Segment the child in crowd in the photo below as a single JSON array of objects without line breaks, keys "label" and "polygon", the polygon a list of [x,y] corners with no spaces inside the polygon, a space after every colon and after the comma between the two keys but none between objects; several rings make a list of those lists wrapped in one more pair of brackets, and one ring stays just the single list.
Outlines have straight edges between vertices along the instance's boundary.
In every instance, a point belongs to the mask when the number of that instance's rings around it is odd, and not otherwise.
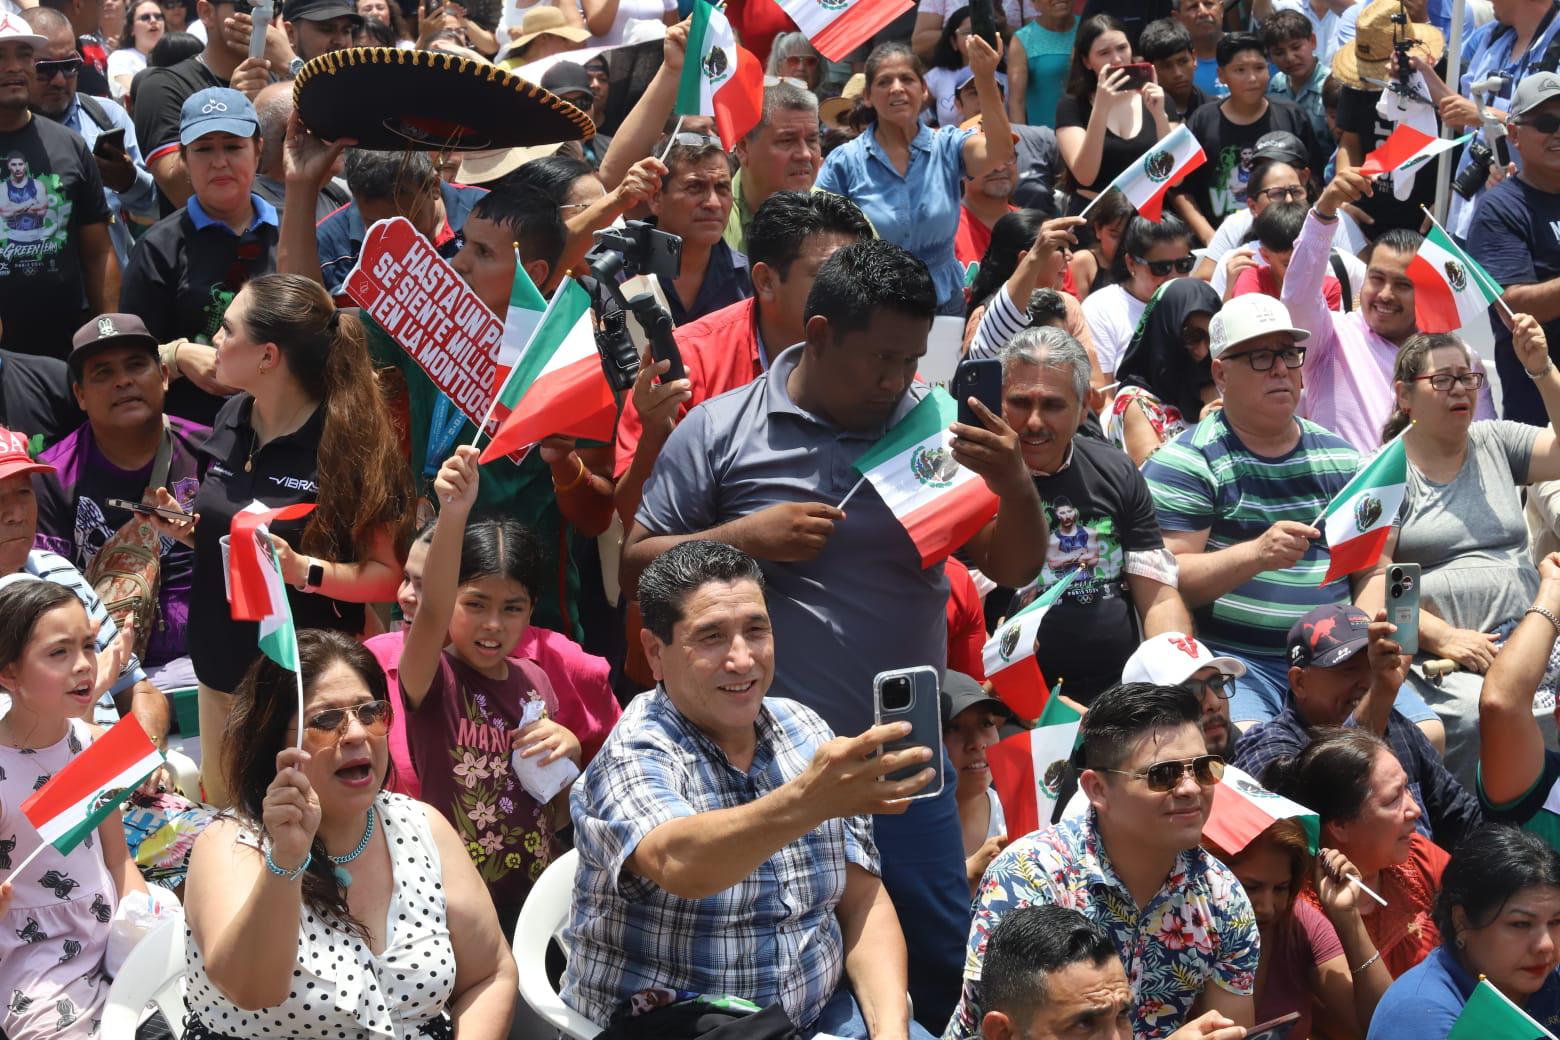
[{"label": "child in crowd", "polygon": [[1139,41],[1141,59],[1154,65],[1157,81],[1182,120],[1210,98],[1195,84],[1198,61],[1190,32],[1182,23],[1174,18],[1162,18],[1149,23],[1144,29]]},{"label": "child in crowd", "polygon": [[[575,734],[555,720],[561,705],[546,673],[532,661],[509,659],[528,628],[543,566],[543,550],[528,530],[512,519],[487,519],[468,524],[479,483],[476,449],[464,445],[442,466],[434,485],[444,507],[427,553],[420,600],[398,663],[398,685],[407,710],[407,738],[425,800],[445,814],[462,838],[493,898],[505,934],[511,938],[519,910],[532,885],[558,851],[555,820],[567,820],[568,788],[542,806],[525,791],[511,763],[512,750],[547,765],[567,756],[580,767],[583,749]],[[522,713],[530,701],[543,702],[543,717],[522,727]]]},{"label": "child in crowd", "polygon": [[1324,113],[1323,86],[1331,70],[1317,58],[1317,37],[1309,19],[1298,10],[1286,9],[1275,13],[1262,24],[1262,37],[1270,61],[1279,71],[1271,77],[1267,91],[1269,97],[1295,103],[1307,117],[1321,147],[1329,153],[1337,144]]},{"label": "child in crowd", "polygon": [[68,855],[45,848],[18,877],[10,872],[35,852],[43,839],[20,811],[21,804],[103,732],[78,717],[92,704],[97,667],[95,632],[79,599],[69,588],[22,574],[0,578],[0,685],[12,699],[11,709],[0,721],[0,867],[9,875],[0,893],[0,1021],[5,1036],[15,1040],[95,1036],[110,984],[103,969],[112,915],[122,897],[147,888],[129,855],[119,812],[114,812]]},{"label": "child in crowd", "polygon": [[945,674],[942,689],[945,720],[943,737],[946,753],[957,774],[956,798],[960,817],[967,873],[973,895],[986,868],[1007,844],[1006,823],[1000,801],[992,785],[992,775],[987,759],[987,749],[999,741],[999,725],[1012,719],[1012,712],[999,700],[986,693],[971,676],[950,669]]},{"label": "child in crowd", "polygon": [[1089,246],[1075,250],[1069,262],[1068,274],[1072,292],[1081,302],[1091,293],[1114,283],[1117,279],[1114,269],[1116,257],[1125,229],[1135,210],[1122,191],[1111,189],[1094,205],[1088,216]]}]

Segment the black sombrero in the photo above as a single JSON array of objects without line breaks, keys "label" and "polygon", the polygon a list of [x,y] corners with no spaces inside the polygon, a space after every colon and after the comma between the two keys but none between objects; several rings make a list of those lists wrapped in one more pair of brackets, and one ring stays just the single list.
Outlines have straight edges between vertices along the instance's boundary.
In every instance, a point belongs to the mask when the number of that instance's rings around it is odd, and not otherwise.
[{"label": "black sombrero", "polygon": [[344,137],[355,139],[361,148],[379,150],[463,150],[519,147],[584,139],[595,132],[588,115],[549,92],[497,66],[450,54],[414,50],[358,47],[324,54],[306,63],[294,80],[294,104],[303,122],[314,134],[326,141]]}]

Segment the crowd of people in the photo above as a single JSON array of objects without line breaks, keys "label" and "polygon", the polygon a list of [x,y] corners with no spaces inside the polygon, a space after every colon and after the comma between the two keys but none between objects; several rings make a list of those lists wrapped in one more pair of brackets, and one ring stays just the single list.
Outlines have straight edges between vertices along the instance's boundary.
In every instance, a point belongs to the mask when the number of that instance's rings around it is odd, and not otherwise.
[{"label": "crowd of people", "polygon": [[[1229,1040],[1286,1015],[1289,1039],[1440,1040],[1483,979],[1548,1030],[1560,1026],[1560,438],[1560,0],[1472,0],[1461,6],[1417,0],[1003,0],[990,8],[923,0],[839,62],[826,58],[773,0],[731,0],[724,15],[766,73],[758,122],[736,140],[679,101],[693,5],[665,0],[284,0],[260,40],[246,0],[0,0],[0,805],[0,1038],[95,1036],[122,956],[110,940],[158,891],[176,893],[185,932],[182,1035],[203,1038],[539,1035],[517,989],[516,924],[541,875],[573,866],[563,962],[549,969],[566,1006],[615,1037],[692,1037],[733,1019],[744,1037]],[[371,227],[402,217],[493,315],[600,278],[587,259],[599,233],[639,220],[678,240],[677,263],[639,278],[671,318],[680,369],[647,349],[604,439],[552,431],[528,450],[481,464],[476,423],[347,290]],[[591,117],[585,140],[485,151],[376,150],[318,138],[295,111],[293,81],[313,59],[357,45],[444,52],[529,79]],[[1000,370],[1000,391],[964,399],[922,481],[968,480],[990,508],[930,553],[857,463],[942,398],[922,367],[958,357]],[[198,784],[160,769],[69,852],[46,843],[21,805],[124,717],[199,762]],[[231,612],[230,523],[254,507],[286,510],[267,527],[297,633],[298,676],[261,651],[261,627]],[[1401,451],[1406,483],[1379,559],[1339,574],[1321,516],[1381,450]],[[1430,323],[1424,237],[1443,180],[1446,231],[1504,296],[1452,333]],[[1181,126],[1205,155],[1150,220],[1112,183]],[[880,717],[879,676],[920,666],[936,676],[941,740]],[[1031,605],[1047,717],[989,678],[1016,650],[992,634]],[[1373,175],[1365,160],[1400,126],[1467,139],[1418,168]],[[1213,822],[1220,784],[1301,808],[1237,842]],[[1071,754],[1030,758],[1057,707],[1080,719]],[[1418,615],[1387,614],[1396,566],[1413,575]]]}]

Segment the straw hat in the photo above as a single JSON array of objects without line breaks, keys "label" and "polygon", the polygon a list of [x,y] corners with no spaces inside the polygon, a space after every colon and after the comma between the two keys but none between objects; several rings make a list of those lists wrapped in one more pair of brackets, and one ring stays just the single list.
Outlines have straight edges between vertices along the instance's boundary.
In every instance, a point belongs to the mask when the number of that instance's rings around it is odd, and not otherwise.
[{"label": "straw hat", "polygon": [[522,51],[533,40],[544,35],[555,35],[579,46],[590,38],[590,34],[586,29],[569,25],[560,9],[549,4],[534,6],[525,12],[521,24],[521,35],[509,46],[516,51]]},{"label": "straw hat", "polygon": [[503,177],[528,162],[554,155],[561,146],[555,142],[535,146],[462,152],[460,170],[454,179],[459,183],[469,185],[486,185]]},{"label": "straw hat", "polygon": [[850,77],[839,96],[822,101],[819,106],[819,117],[821,122],[827,126],[839,129],[848,129],[847,118],[854,107],[857,99],[865,93],[866,81],[864,73],[856,73]]},{"label": "straw hat", "polygon": [[1403,9],[1400,0],[1373,0],[1358,15],[1356,38],[1345,45],[1334,55],[1331,67],[1332,74],[1345,84],[1362,89],[1376,89],[1375,84],[1367,83],[1365,79],[1390,80],[1391,61],[1394,50],[1395,30],[1402,29],[1408,38],[1418,43],[1429,65],[1437,64],[1445,51],[1445,40],[1440,30],[1430,25],[1412,22],[1401,27],[1394,24],[1392,17]]}]

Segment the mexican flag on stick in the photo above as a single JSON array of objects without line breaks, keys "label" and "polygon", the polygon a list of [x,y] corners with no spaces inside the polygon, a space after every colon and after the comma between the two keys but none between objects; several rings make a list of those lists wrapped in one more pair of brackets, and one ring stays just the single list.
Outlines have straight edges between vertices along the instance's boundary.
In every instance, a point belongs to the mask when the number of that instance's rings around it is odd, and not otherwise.
[{"label": "mexican flag on stick", "polygon": [[[508,309],[505,316],[503,334],[498,347],[497,364],[493,388],[495,399],[499,396],[506,381],[530,342],[547,309],[547,302],[527,274],[516,249],[516,263]],[[507,411],[497,416],[501,421]]]},{"label": "mexican flag on stick", "polygon": [[588,293],[573,279],[564,279],[540,318],[528,343],[519,354],[493,401],[489,415],[501,414],[504,418],[479,459],[485,464],[556,433],[605,441],[611,438],[618,410],[596,348]]},{"label": "mexican flag on stick", "polygon": [[1304,828],[1312,856],[1318,851],[1320,832],[1319,815],[1300,804],[1264,788],[1254,778],[1227,763],[1221,782],[1214,787],[1211,812],[1203,831],[1203,838],[1232,856],[1238,854],[1273,823],[1281,819],[1296,819]]},{"label": "mexican flag on stick", "polygon": [[983,647],[983,667],[997,694],[1020,718],[1031,719],[1041,716],[1051,694],[1035,658],[1037,634],[1044,616],[1081,571],[1074,569],[1030,604],[1000,625]]},{"label": "mexican flag on stick", "polygon": [[1493,357],[1493,336],[1488,309],[1501,301],[1503,288],[1469,256],[1436,223],[1425,237],[1421,248],[1411,261],[1407,272],[1415,287],[1415,319],[1419,331],[1429,333],[1456,333],[1481,357]]},{"label": "mexican flag on stick", "polygon": [[733,30],[725,14],[704,0],[695,0],[681,77],[674,111],[679,116],[713,116],[723,145],[728,151],[760,121],[763,103],[764,71],[757,58],[738,44]]},{"label": "mexican flag on stick", "polygon": [[954,461],[949,445],[953,437],[949,427],[956,421],[957,409],[953,400],[942,388],[935,388],[856,461],[853,468],[866,482],[870,482],[912,539],[920,555],[923,568],[934,566],[963,545],[995,515],[999,503],[982,478]]},{"label": "mexican flag on stick", "polygon": [[780,6],[818,51],[831,61],[844,62],[853,50],[865,43],[878,31],[914,5],[914,0],[780,0]]},{"label": "mexican flag on stick", "polygon": [[1482,975],[1448,1035],[1446,1040],[1556,1040],[1555,1036],[1508,998]]},{"label": "mexican flag on stick", "polygon": [[297,519],[309,514],[316,507],[311,503],[300,503],[277,509],[267,509],[256,500],[236,514],[231,522],[229,538],[229,579],[231,615],[234,620],[259,622],[259,648],[269,659],[294,672],[299,671],[296,635],[278,556],[270,540],[267,526],[271,521]]},{"label": "mexican flag on stick", "polygon": [[1363,175],[1372,177],[1397,171],[1407,172],[1418,167],[1441,153],[1464,144],[1474,136],[1471,132],[1461,137],[1449,139],[1429,135],[1404,123],[1400,123],[1390,136],[1377,148],[1366,156],[1358,171]]},{"label": "mexican flag on stick", "polygon": [[1003,807],[1009,838],[1015,838],[1049,825],[1079,733],[1082,717],[1057,697],[1048,700],[1035,729],[1005,738],[987,751],[993,786]]},{"label": "mexican flag on stick", "polygon": [[72,851],[128,797],[164,760],[134,715],[124,717],[21,804],[21,810],[45,843],[10,873],[14,877],[45,847],[52,847],[63,855]]},{"label": "mexican flag on stick", "polygon": [[1330,553],[1330,562],[1322,584],[1373,566],[1379,558],[1396,519],[1404,496],[1407,468],[1405,443],[1400,435],[1382,448],[1345,486],[1333,499],[1318,521]]},{"label": "mexican flag on stick", "polygon": [[1169,188],[1206,162],[1206,155],[1191,131],[1183,124],[1163,139],[1151,146],[1143,156],[1120,174],[1086,206],[1080,215],[1086,215],[1093,205],[1112,188],[1120,190],[1145,219],[1158,222],[1161,216],[1164,197]]}]

